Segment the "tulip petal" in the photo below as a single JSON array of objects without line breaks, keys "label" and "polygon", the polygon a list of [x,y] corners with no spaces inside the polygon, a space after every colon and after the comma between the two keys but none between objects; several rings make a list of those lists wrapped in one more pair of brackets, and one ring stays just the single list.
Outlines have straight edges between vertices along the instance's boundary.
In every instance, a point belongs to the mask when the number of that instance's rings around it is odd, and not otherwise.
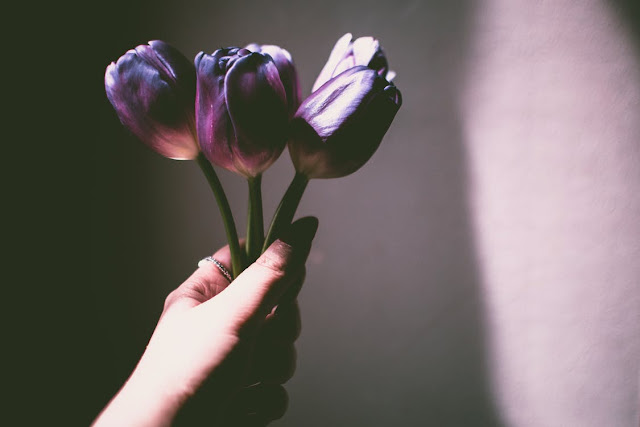
[{"label": "tulip petal", "polygon": [[314,92],[334,76],[336,75],[335,71],[337,67],[347,54],[351,48],[352,34],[350,33],[345,33],[336,43],[325,65],[321,71],[312,88],[312,92]]},{"label": "tulip petal", "polygon": [[305,119],[317,131],[320,138],[324,142],[355,113],[366,97],[370,95],[370,88],[375,80],[376,74],[364,66],[357,66],[350,69],[332,79],[323,86],[321,91],[314,92],[304,101],[296,115]]},{"label": "tulip petal", "polygon": [[[383,51],[376,40],[376,50],[372,53],[367,51],[366,55],[358,52],[354,45],[354,52],[356,55],[362,55],[361,58],[369,57],[368,58],[367,62],[359,63],[361,62],[356,62],[357,64],[362,65],[366,65],[370,68],[376,70],[379,75],[389,81],[395,76],[395,73],[390,72],[387,59]],[[369,49],[367,46],[367,50]]]},{"label": "tulip petal", "polygon": [[289,146],[290,153],[297,171],[305,174],[309,178],[332,178],[344,176],[354,172],[367,162],[376,150],[399,108],[401,101],[400,92],[374,71],[364,66],[357,66],[335,77],[320,88],[302,103],[292,124],[292,134]]},{"label": "tulip petal", "polygon": [[356,64],[361,65],[365,65],[369,66],[370,62],[379,49],[379,41],[367,35],[366,37],[361,37],[355,40],[352,45],[353,51],[353,55],[355,59]]},{"label": "tulip petal", "polygon": [[172,76],[175,82],[179,81],[182,86],[192,88],[195,90],[196,81],[196,77],[193,64],[178,50],[169,44],[159,40],[151,40],[148,45],[157,53],[156,57],[168,68],[168,74]]},{"label": "tulip petal", "polygon": [[249,51],[254,52],[260,53],[261,52],[261,48],[262,46],[256,43],[251,43],[247,45],[246,44],[245,49],[251,50]]},{"label": "tulip petal", "polygon": [[285,91],[275,64],[270,57],[256,53],[238,58],[226,74],[225,87],[227,108],[236,133],[237,143],[232,146],[236,168],[247,176],[255,176],[273,163],[284,149],[288,124],[287,100]]},{"label": "tulip petal", "polygon": [[386,75],[386,77],[385,77],[387,81],[391,82],[395,79],[396,75],[396,72],[392,70],[390,70]]},{"label": "tulip petal", "polygon": [[175,159],[194,159],[198,152],[191,127],[193,123],[191,106],[193,98],[189,101],[193,88],[176,84],[176,80],[168,77],[173,63],[161,61],[155,51],[149,46],[140,46],[129,51],[106,69],[105,86],[107,96],[114,107],[122,123],[141,140],[163,156]]},{"label": "tulip petal", "polygon": [[[299,105],[301,100],[301,94],[296,70],[290,53],[284,49],[274,45],[261,45],[258,50],[247,49],[267,54],[272,58],[276,66],[286,93],[289,115],[293,116]],[[254,47],[258,45],[249,45]]]},{"label": "tulip petal", "polygon": [[226,106],[224,90],[224,81],[226,69],[221,69],[220,65],[225,53],[220,50],[211,55],[207,55],[202,52],[198,54],[195,60],[197,79],[196,106],[196,127],[200,146],[207,159],[212,163],[229,170],[234,170],[233,157],[231,145],[235,143],[236,138]]},{"label": "tulip petal", "polygon": [[355,66],[366,66],[377,71],[380,76],[389,80],[396,74],[390,73],[386,56],[381,48],[378,40],[369,36],[365,37],[361,37],[352,42],[352,34],[347,34],[338,40],[328,60],[315,83],[312,90],[314,92],[330,79]]}]

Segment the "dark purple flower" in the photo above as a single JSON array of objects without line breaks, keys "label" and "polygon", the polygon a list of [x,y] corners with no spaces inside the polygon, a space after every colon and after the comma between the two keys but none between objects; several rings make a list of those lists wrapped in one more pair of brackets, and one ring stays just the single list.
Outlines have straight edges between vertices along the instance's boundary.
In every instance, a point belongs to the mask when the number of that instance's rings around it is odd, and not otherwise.
[{"label": "dark purple flower", "polygon": [[211,163],[248,177],[255,177],[266,169],[278,158],[285,146],[289,120],[286,93],[275,63],[270,56],[259,53],[251,53],[248,49],[232,48],[226,48],[215,51],[211,56],[200,52],[195,59],[197,79],[196,106],[196,126],[201,149]]},{"label": "dark purple flower", "polygon": [[370,37],[361,37],[353,41],[352,33],[347,33],[338,40],[331,53],[328,60],[319,75],[311,91],[314,92],[330,79],[351,68],[357,66],[365,66],[374,70],[389,82],[394,78],[395,74],[393,71],[389,71],[388,63],[377,39]]},{"label": "dark purple flower", "polygon": [[334,178],[344,176],[354,172],[367,162],[376,150],[401,105],[401,95],[398,89],[384,78],[377,71],[365,66],[355,66],[343,72],[327,82],[309,96],[300,106],[292,122],[292,131],[289,143],[289,151],[297,172],[304,174],[308,178]]},{"label": "dark purple flower", "polygon": [[116,63],[112,63],[107,67],[105,75],[105,85],[107,96],[123,125],[150,147],[165,157],[176,159],[194,159],[199,151],[195,133],[194,105],[195,101],[195,69],[188,59],[176,49],[162,41],[155,40],[146,45],[141,45],[125,53]]},{"label": "dark purple flower", "polygon": [[292,57],[288,51],[280,47],[273,45],[261,45],[253,43],[246,46],[245,48],[253,52],[268,54],[273,60],[277,68],[286,93],[288,106],[289,115],[292,116],[296,112],[301,100],[301,94],[296,69],[293,63]]}]

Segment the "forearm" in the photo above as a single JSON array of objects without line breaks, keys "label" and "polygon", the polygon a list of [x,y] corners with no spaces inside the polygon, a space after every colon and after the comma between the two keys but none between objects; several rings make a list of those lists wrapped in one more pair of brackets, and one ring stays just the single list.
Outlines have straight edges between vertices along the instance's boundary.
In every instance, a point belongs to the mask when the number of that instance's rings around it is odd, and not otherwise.
[{"label": "forearm", "polygon": [[124,385],[94,422],[94,427],[117,426],[169,426],[174,418],[177,412],[184,402],[184,398],[180,397],[175,393],[142,373],[138,367]]}]

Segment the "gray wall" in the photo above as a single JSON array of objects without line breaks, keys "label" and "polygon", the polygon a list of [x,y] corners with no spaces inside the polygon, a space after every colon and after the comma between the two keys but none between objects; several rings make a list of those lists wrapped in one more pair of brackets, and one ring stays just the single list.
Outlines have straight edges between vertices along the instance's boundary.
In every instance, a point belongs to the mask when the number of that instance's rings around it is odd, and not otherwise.
[{"label": "gray wall", "polygon": [[[275,426],[370,425],[517,426],[598,425],[604,419],[621,426],[637,424],[638,376],[639,249],[640,175],[637,117],[640,113],[640,74],[634,29],[625,19],[630,12],[603,2],[449,1],[343,2],[333,0],[313,3],[274,1],[143,3],[109,24],[119,36],[105,47],[104,67],[127,49],[152,38],[164,39],[192,57],[199,51],[254,42],[279,44],[293,53],[305,96],[338,37],[347,32],[381,39],[405,102],[378,152],[361,171],[340,180],[311,181],[298,213],[320,218],[320,227],[308,265],[307,280],[300,297],[304,330],[297,344],[299,369],[287,386],[290,397],[289,412]],[[92,265],[89,352],[92,381],[85,412],[96,414],[132,371],[160,314],[164,297],[193,271],[198,260],[225,243],[216,205],[195,163],[165,160],[144,147],[121,128],[105,97],[99,108],[100,131],[95,139],[92,190]],[[272,213],[293,173],[286,153],[264,177],[265,213]],[[242,230],[247,190],[240,178],[220,172]],[[584,248],[602,244],[585,259]]]}]

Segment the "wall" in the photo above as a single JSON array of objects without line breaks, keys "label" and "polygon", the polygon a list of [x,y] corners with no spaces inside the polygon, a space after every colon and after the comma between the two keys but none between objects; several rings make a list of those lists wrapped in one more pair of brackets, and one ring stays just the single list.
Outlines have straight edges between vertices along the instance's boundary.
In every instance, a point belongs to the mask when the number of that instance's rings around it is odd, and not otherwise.
[{"label": "wall", "polygon": [[[300,297],[304,330],[298,342],[298,370],[287,386],[291,406],[277,426],[377,425],[637,426],[640,292],[640,192],[640,144],[640,63],[628,10],[602,1],[400,1],[372,7],[369,3],[329,1],[303,4],[281,0],[268,3],[243,0],[222,5],[203,1],[139,3],[129,10],[107,12],[116,37],[103,36],[104,62],[99,71],[127,49],[154,37],[164,39],[192,57],[199,51],[256,41],[284,45],[294,56],[306,95],[337,37],[348,31],[381,39],[406,101],[381,146],[367,166],[349,178],[311,182],[298,214],[319,216],[320,228],[308,266],[307,281]],[[195,164],[165,160],[145,148],[122,130],[101,89],[95,91],[99,121],[93,156],[91,253],[93,274],[86,288],[90,296],[86,346],[90,383],[82,410],[88,420],[97,413],[133,369],[161,310],[164,297],[190,273],[199,259],[225,242],[214,201]],[[265,176],[265,212],[272,212],[293,173],[286,153]],[[245,183],[227,173],[220,174],[238,218],[243,216],[246,203]]]}]

